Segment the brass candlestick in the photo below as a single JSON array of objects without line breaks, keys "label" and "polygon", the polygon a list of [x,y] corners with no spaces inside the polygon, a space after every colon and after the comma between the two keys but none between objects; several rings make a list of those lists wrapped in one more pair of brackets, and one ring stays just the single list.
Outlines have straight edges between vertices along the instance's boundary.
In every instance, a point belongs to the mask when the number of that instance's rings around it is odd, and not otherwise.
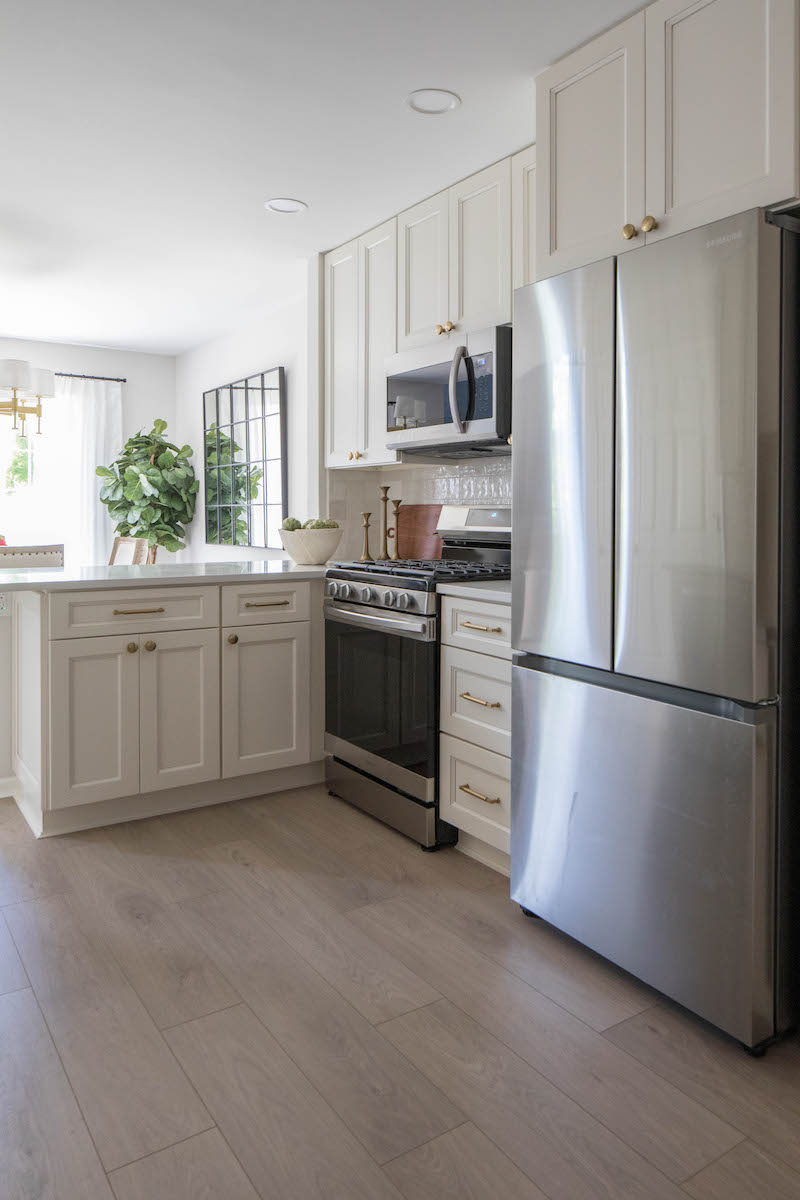
[{"label": "brass candlestick", "polygon": [[369,562],[374,561],[370,553],[369,544],[369,528],[371,512],[362,512],[363,534],[363,546],[360,561],[365,562]]},{"label": "brass candlestick", "polygon": [[379,559],[386,561],[389,557],[387,541],[388,535],[388,498],[389,486],[384,485],[379,487],[379,491],[381,495],[380,502],[382,506],[380,530],[380,544]]},{"label": "brass candlestick", "polygon": [[399,511],[402,503],[402,499],[392,499],[393,510],[392,515],[393,524],[387,531],[387,537],[392,540],[392,545],[390,551],[390,555],[391,559],[397,561],[399,557]]}]

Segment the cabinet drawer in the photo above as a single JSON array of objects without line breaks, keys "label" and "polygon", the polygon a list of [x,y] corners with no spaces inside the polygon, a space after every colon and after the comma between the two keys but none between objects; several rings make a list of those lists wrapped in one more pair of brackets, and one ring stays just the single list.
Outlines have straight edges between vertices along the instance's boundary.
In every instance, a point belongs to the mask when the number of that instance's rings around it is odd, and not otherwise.
[{"label": "cabinet drawer", "polygon": [[511,660],[511,606],[445,596],[442,600],[442,628],[441,639],[444,644],[475,651]]},{"label": "cabinet drawer", "polygon": [[446,821],[505,852],[509,852],[510,805],[510,760],[504,757],[452,737],[443,733],[440,737],[440,816]]},{"label": "cabinet drawer", "polygon": [[142,631],[174,630],[219,626],[219,590],[216,586],[202,587],[171,586],[163,588],[135,588],[54,594],[51,599],[49,627],[50,637],[54,639],[98,636],[116,633],[138,633]]},{"label": "cabinet drawer", "polygon": [[227,585],[222,587],[222,622],[223,626],[238,625],[251,625],[308,620],[310,615],[310,585],[307,581],[291,584],[269,583],[265,584]]},{"label": "cabinet drawer", "polygon": [[441,656],[441,690],[440,723],[442,731],[499,754],[510,756],[511,722],[511,664],[507,661],[491,656],[444,645]]}]

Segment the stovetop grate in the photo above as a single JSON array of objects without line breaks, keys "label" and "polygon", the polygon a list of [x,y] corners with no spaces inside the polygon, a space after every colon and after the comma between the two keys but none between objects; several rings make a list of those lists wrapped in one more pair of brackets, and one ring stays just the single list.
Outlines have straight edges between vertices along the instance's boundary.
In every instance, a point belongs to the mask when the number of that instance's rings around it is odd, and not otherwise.
[{"label": "stovetop grate", "polygon": [[469,560],[415,559],[413,560],[382,560],[370,562],[353,561],[349,562],[335,562],[330,565],[340,570],[386,575],[395,575],[410,578],[453,580],[477,578],[486,579],[506,579],[510,577],[510,568],[506,565],[495,563],[482,563]]}]

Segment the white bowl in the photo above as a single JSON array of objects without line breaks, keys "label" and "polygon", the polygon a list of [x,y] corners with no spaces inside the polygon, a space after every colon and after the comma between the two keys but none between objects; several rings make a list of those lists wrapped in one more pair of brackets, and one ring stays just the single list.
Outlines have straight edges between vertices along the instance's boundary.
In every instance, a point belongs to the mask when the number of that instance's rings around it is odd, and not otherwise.
[{"label": "white bowl", "polygon": [[284,548],[297,565],[323,565],[333,556],[343,535],[343,528],[327,528],[325,529],[304,529],[291,531],[280,529],[280,536]]}]

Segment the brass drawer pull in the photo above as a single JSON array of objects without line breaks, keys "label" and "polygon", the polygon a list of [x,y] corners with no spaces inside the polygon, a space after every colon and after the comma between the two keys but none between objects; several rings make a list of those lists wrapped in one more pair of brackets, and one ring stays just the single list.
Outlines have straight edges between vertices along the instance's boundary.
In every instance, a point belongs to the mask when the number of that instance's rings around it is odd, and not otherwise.
[{"label": "brass drawer pull", "polygon": [[137,610],[127,610],[113,609],[113,615],[124,615],[126,616],[135,615],[156,614],[165,612],[165,607],[156,607]]},{"label": "brass drawer pull", "polygon": [[487,708],[500,709],[502,706],[500,702],[492,702],[472,696],[469,692],[464,692],[459,694],[460,698]]},{"label": "brass drawer pull", "polygon": [[468,621],[464,621],[460,623],[462,627],[483,632],[496,633],[502,633],[502,627],[490,627],[486,625],[479,624]]},{"label": "brass drawer pull", "polygon": [[292,601],[286,600],[281,600],[279,601],[249,602],[245,602],[245,608],[253,608],[285,606],[289,606]]},{"label": "brass drawer pull", "polygon": [[488,804],[500,804],[501,800],[500,797],[490,797],[485,795],[474,789],[469,784],[459,785],[459,790]]}]

